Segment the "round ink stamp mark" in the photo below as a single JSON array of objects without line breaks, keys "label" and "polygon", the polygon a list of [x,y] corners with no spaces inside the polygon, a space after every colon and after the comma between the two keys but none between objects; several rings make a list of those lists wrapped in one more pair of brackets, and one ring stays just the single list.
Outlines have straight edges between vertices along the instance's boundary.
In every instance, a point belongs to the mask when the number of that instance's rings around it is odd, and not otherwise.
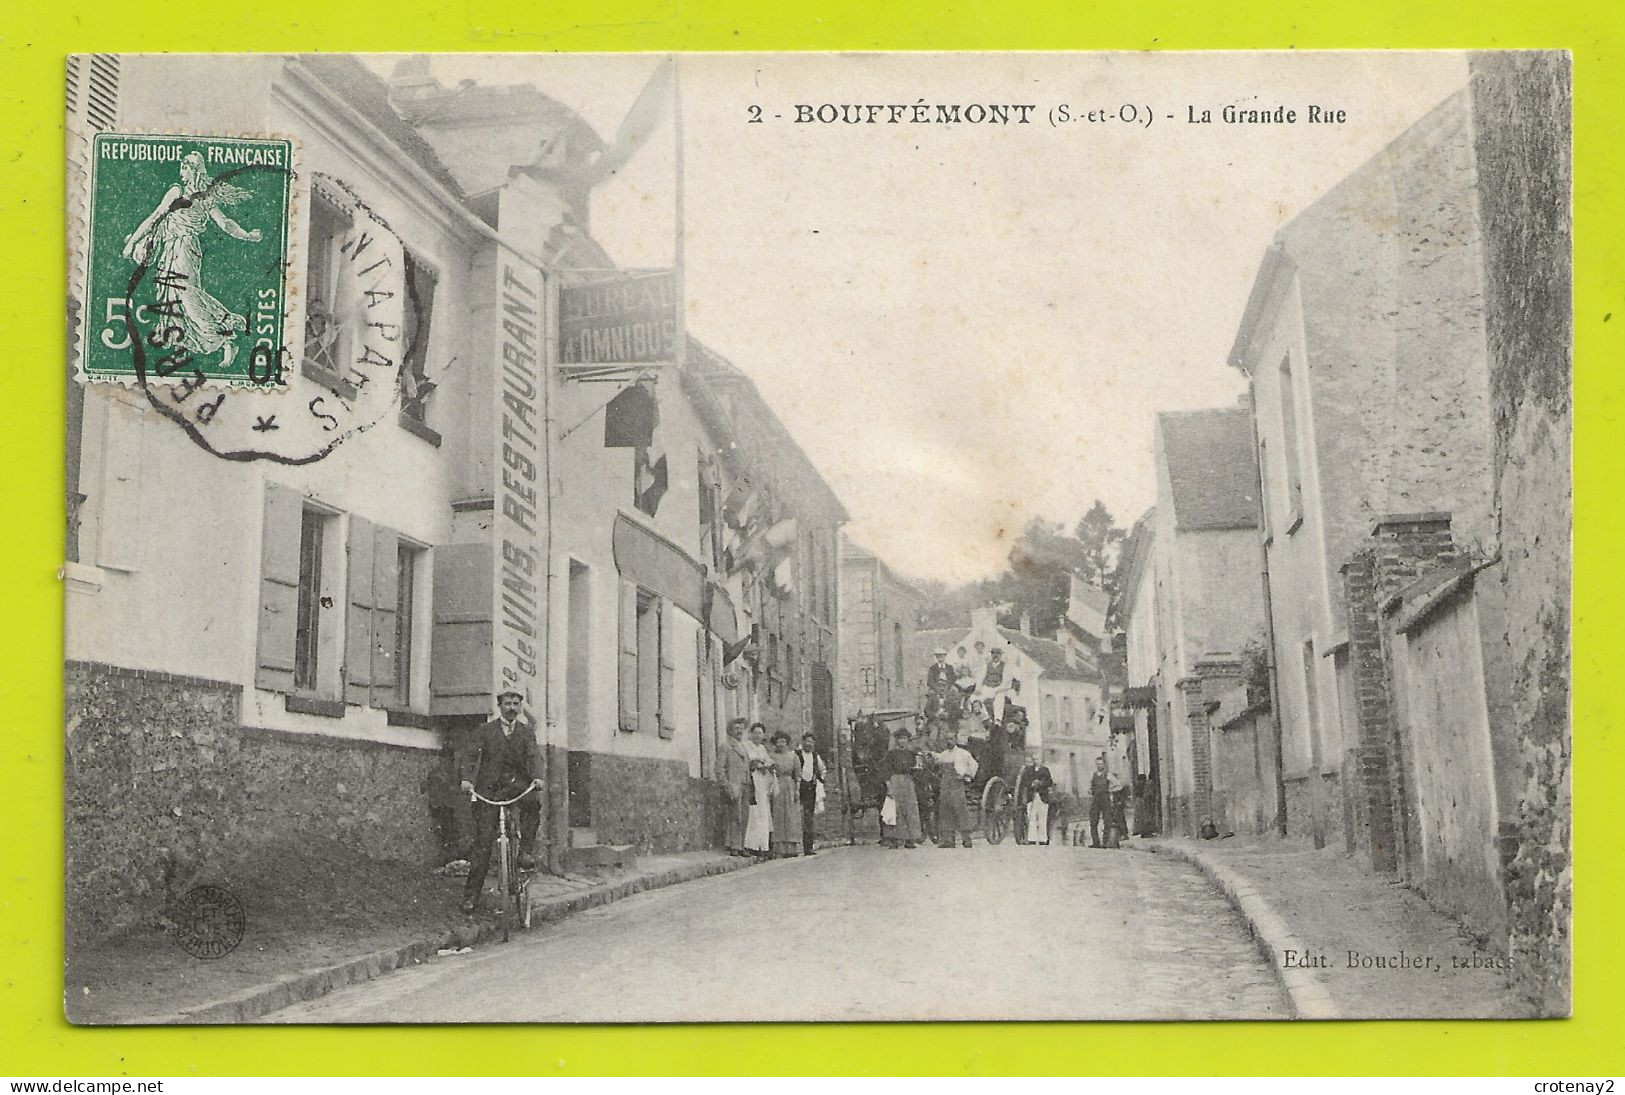
[{"label": "round ink stamp mark", "polygon": [[180,947],[193,957],[205,960],[219,959],[232,952],[241,943],[246,927],[246,918],[242,904],[228,888],[215,885],[202,885],[192,889],[182,898],[174,916],[175,931]]}]

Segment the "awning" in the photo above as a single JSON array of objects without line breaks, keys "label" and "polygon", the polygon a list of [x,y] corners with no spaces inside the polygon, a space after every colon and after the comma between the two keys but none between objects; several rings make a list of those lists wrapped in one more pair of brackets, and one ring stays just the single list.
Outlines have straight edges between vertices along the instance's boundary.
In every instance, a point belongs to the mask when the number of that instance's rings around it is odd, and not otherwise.
[{"label": "awning", "polygon": [[703,624],[709,611],[709,625],[713,633],[724,642],[734,641],[738,636],[734,608],[725,590],[709,580],[704,566],[672,542],[624,514],[618,514],[612,536],[613,555],[617,569],[623,577],[664,598]]}]

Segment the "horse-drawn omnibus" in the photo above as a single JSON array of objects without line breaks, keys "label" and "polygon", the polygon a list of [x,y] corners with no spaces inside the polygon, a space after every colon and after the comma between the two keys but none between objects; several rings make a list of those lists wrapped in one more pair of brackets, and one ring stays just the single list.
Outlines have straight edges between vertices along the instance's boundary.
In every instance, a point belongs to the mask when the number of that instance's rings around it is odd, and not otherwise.
[{"label": "horse-drawn omnibus", "polygon": [[[999,844],[1012,829],[1016,810],[1017,780],[1025,762],[1024,731],[1018,724],[1015,734],[999,726],[986,733],[967,735],[962,743],[977,761],[977,775],[965,784],[965,795],[976,825],[990,844]],[[931,733],[925,715],[911,709],[883,709],[851,718],[851,775],[846,788],[844,811],[849,843],[855,843],[854,824],[864,811],[873,810],[877,816],[886,796],[885,758],[897,728],[907,728],[911,734]],[[920,782],[934,790],[937,785],[928,741],[915,741],[918,769],[931,775]],[[936,838],[932,792],[921,797],[922,818],[932,838]]]}]

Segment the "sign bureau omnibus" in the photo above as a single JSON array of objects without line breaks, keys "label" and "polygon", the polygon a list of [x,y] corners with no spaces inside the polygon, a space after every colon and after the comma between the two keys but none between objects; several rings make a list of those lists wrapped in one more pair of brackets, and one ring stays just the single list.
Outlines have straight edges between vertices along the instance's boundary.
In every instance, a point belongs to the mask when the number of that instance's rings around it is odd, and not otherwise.
[{"label": "sign bureau omnibus", "polygon": [[628,363],[670,362],[677,360],[677,297],[675,275],[671,270],[623,277],[587,285],[561,287],[559,297],[560,332],[559,363],[563,365],[608,365]]}]

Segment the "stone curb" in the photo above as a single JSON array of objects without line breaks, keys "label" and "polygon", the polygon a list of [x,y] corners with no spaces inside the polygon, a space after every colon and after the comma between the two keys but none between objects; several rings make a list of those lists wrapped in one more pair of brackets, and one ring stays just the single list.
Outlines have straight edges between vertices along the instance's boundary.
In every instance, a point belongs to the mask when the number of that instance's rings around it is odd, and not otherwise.
[{"label": "stone curb", "polygon": [[1283,955],[1289,950],[1304,953],[1309,949],[1292,932],[1261,891],[1232,870],[1201,851],[1175,842],[1154,839],[1143,842],[1151,851],[1172,856],[1194,866],[1219,888],[1247,925],[1257,948],[1270,964],[1285,991],[1296,1019],[1332,1020],[1341,1018],[1341,1013],[1330,995],[1309,970],[1283,967]]},{"label": "stone curb", "polygon": [[[479,945],[500,938],[501,921],[482,921],[476,924],[458,927],[440,936],[380,950],[332,966],[308,968],[225,998],[168,1015],[137,1021],[142,1025],[231,1024],[252,1023],[277,1010],[324,996],[338,989],[367,981],[436,956],[438,950]],[[568,895],[532,903],[532,922],[559,920],[581,910],[605,905],[635,894],[709,877],[732,873],[758,864],[757,860],[724,857],[717,860],[681,866]]]}]

